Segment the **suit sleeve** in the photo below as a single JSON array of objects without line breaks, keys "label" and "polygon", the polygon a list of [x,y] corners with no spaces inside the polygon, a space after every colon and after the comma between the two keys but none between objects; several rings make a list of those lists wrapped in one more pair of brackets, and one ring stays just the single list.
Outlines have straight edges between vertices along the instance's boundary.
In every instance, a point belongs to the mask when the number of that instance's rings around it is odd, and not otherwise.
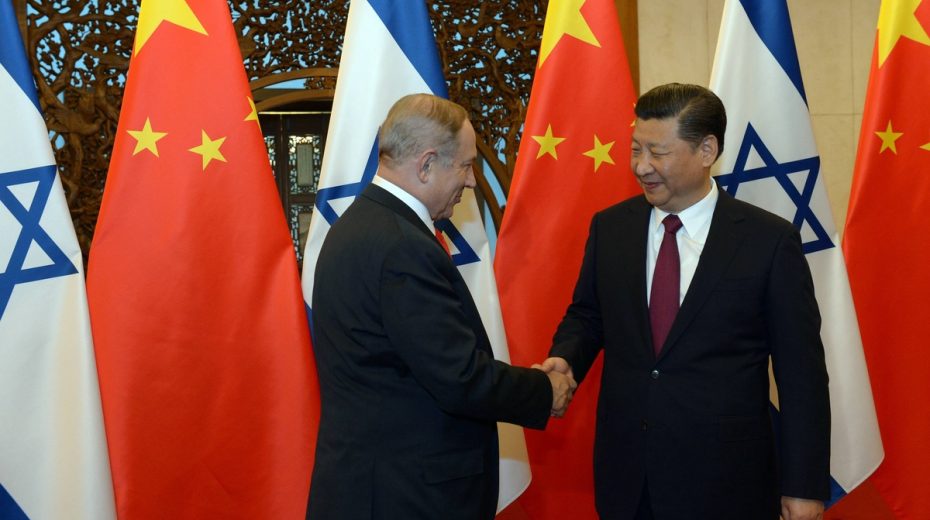
[{"label": "suit sleeve", "polygon": [[830,413],[828,380],[820,332],[821,320],[809,267],[803,253],[799,233],[792,227],[781,239],[773,259],[766,300],[768,332],[770,342],[774,376],[777,384],[780,416],[779,455],[781,462],[781,492],[783,496],[824,500],[829,498]]},{"label": "suit sleeve", "polygon": [[567,360],[577,381],[582,381],[602,348],[604,340],[601,310],[596,287],[597,275],[597,233],[598,215],[595,215],[591,224],[582,264],[570,304],[554,335],[552,347],[549,354],[552,357],[561,357]]},{"label": "suit sleeve", "polygon": [[408,240],[393,248],[386,257],[382,272],[381,296],[383,324],[392,345],[418,382],[436,401],[439,407],[448,413],[492,421],[502,421],[540,429],[544,428],[549,418],[552,404],[552,388],[547,376],[539,370],[511,366],[496,360],[478,345],[480,340],[466,314],[466,308],[452,284],[448,270],[455,270],[438,247],[424,248]]}]

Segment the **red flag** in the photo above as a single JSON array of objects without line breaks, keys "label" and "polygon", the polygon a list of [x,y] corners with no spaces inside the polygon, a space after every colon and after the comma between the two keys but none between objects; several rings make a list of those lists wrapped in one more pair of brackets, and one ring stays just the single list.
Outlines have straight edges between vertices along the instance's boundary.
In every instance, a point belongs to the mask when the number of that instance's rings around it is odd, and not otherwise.
[{"label": "red flag", "polygon": [[870,479],[899,519],[930,519],[930,466],[926,462],[927,443],[930,433],[930,359],[926,329],[930,316],[925,300],[930,292],[930,236],[925,230],[930,208],[930,118],[922,105],[930,89],[930,2],[887,0],[882,1],[844,238],[844,250],[885,452],[885,460]]},{"label": "red flag", "polygon": [[[547,15],[535,78],[512,185],[496,251],[495,270],[512,362],[527,366],[545,359],[557,326],[567,308],[579,271],[592,214],[641,191],[628,168],[635,99],[614,0],[589,0],[585,2],[550,2]],[[600,385],[600,360],[586,377],[564,419],[550,421],[546,432],[526,431],[533,482],[518,502],[530,518],[595,518],[592,459],[596,400]]]},{"label": "red flag", "polygon": [[118,514],[121,518],[302,518],[305,512],[311,470],[318,400],[307,320],[299,284],[295,254],[276,189],[227,4],[224,0],[143,0],[108,177],[90,257],[88,292]]}]

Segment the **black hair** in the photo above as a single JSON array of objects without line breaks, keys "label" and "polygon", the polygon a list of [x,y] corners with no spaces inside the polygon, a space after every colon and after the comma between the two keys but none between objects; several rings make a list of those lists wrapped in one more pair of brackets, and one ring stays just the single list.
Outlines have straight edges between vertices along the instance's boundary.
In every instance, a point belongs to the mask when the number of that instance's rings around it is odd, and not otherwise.
[{"label": "black hair", "polygon": [[718,156],[723,153],[724,145],[724,137],[727,122],[725,108],[718,96],[711,91],[698,85],[674,83],[670,83],[653,88],[639,97],[635,107],[636,117],[643,120],[678,118],[678,136],[696,148],[707,135],[713,135],[717,138]]}]

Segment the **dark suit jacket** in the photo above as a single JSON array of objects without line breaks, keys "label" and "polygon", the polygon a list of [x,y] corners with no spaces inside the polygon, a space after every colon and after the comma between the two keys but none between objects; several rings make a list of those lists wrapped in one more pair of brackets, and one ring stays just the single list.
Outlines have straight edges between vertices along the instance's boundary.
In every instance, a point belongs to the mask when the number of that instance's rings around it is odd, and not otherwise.
[{"label": "dark suit jacket", "polygon": [[[550,355],[566,358],[580,382],[603,347],[604,365],[598,408],[594,460],[596,507],[604,519],[632,518],[646,482],[656,519],[777,519],[779,495],[823,499],[829,498],[829,445],[830,411],[819,314],[809,269],[802,251],[799,234],[789,222],[721,192],[698,267],[658,360],[653,352],[646,293],[646,247],[651,205],[640,195],[595,214],[572,303],[556,332]],[[771,355],[780,403],[779,424],[773,428],[769,413],[769,359]]]},{"label": "dark suit jacket", "polygon": [[493,359],[491,346],[472,298],[458,270],[425,225],[408,206],[382,188],[370,184],[332,227],[321,248],[312,294],[315,353],[320,383],[322,413],[308,511],[312,520],[391,519],[491,519],[495,513],[498,489],[498,444],[496,420],[542,429],[548,420],[553,396],[547,376],[538,370],[514,367]]}]

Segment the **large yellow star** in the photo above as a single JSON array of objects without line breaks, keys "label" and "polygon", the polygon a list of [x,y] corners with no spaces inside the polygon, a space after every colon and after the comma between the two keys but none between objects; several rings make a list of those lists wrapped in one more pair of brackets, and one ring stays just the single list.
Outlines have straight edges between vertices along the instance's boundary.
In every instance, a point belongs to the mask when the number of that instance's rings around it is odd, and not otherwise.
[{"label": "large yellow star", "polygon": [[165,21],[170,22],[180,27],[205,35],[207,34],[201,23],[185,0],[142,0],[139,16],[134,50],[133,55],[137,55],[159,26]]},{"label": "large yellow star", "polygon": [[541,43],[538,67],[541,68],[547,58],[564,35],[568,35],[599,48],[600,44],[580,10],[586,0],[550,0]]},{"label": "large yellow star", "polygon": [[137,142],[133,154],[134,156],[143,150],[148,150],[157,157],[159,156],[157,146],[157,142],[168,134],[165,132],[157,132],[153,131],[149,118],[147,118],[142,129],[143,130],[126,130]]},{"label": "large yellow star", "polygon": [[920,149],[927,151],[930,151],[930,142],[929,142],[925,144],[921,146],[920,145]]},{"label": "large yellow star", "polygon": [[220,151],[220,147],[221,147],[226,138],[224,137],[214,140],[211,139],[203,129],[202,131],[202,144],[196,147],[189,149],[189,151],[202,155],[202,167],[204,171],[211,160],[219,160],[225,162],[227,161]]},{"label": "large yellow star", "polygon": [[877,42],[878,50],[879,67],[881,67],[902,36],[922,44],[930,46],[930,38],[914,14],[922,0],[883,0],[881,4],[878,23],[878,38]]},{"label": "large yellow star", "polygon": [[895,141],[904,134],[901,132],[894,132],[890,120],[889,121],[885,131],[875,132],[875,133],[882,141],[882,145],[879,153],[883,153],[886,149],[890,149],[893,153],[897,154]]},{"label": "large yellow star", "polygon": [[610,155],[610,151],[615,142],[601,143],[597,135],[594,135],[594,148],[582,154],[594,159],[594,172],[598,170],[602,163],[616,164]]},{"label": "large yellow star", "polygon": [[546,154],[551,155],[554,159],[558,159],[556,147],[567,138],[561,137],[555,137],[552,132],[551,123],[547,128],[546,134],[541,136],[530,136],[541,146],[536,157],[538,159]]}]

